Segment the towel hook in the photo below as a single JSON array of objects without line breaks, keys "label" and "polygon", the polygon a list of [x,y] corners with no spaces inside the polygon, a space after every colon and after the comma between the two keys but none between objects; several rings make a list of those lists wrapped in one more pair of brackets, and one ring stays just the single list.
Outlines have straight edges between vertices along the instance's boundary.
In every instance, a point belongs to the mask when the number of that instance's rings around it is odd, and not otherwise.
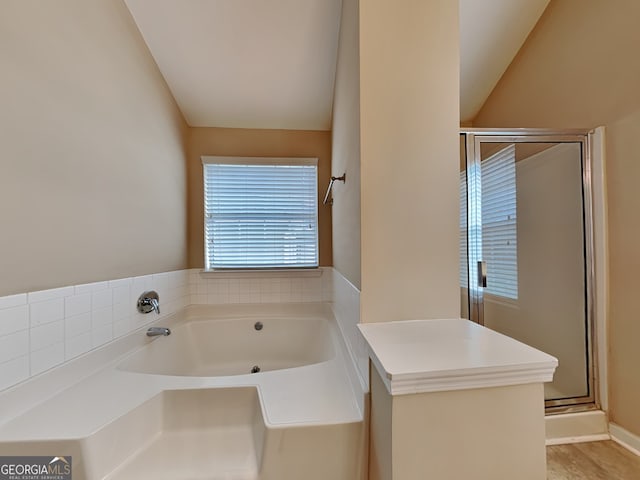
[{"label": "towel hook", "polygon": [[335,181],[341,181],[346,184],[346,173],[344,173],[344,174],[338,177],[336,177],[332,176],[330,181],[323,201],[323,205],[329,203],[331,206],[333,203],[333,197],[329,198],[332,190],[333,185]]}]

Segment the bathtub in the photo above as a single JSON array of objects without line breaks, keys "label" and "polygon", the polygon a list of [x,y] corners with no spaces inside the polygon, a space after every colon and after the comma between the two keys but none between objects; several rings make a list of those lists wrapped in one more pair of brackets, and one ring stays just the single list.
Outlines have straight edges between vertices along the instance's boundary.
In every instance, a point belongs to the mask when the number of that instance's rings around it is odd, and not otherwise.
[{"label": "bathtub", "polygon": [[159,336],[119,364],[118,369],[133,372],[162,375],[210,377],[239,375],[293,368],[325,362],[335,357],[335,349],[328,318],[319,315],[303,316],[296,314],[272,316],[257,312],[250,317],[218,318],[221,314],[213,315],[201,311],[199,315],[194,314],[187,320],[176,325],[169,336]]},{"label": "bathtub", "polygon": [[[23,385],[24,395],[17,389],[0,400],[0,451],[7,455],[50,455],[61,451],[73,457],[73,479],[126,479],[233,478],[249,480],[351,480],[364,478],[366,446],[361,394],[354,379],[357,374],[328,304],[268,304],[264,305],[191,306],[153,323]],[[169,327],[172,335],[148,338],[145,333],[149,326]],[[48,398],[33,396],[33,392],[51,394]],[[250,374],[255,365],[261,370]]]}]

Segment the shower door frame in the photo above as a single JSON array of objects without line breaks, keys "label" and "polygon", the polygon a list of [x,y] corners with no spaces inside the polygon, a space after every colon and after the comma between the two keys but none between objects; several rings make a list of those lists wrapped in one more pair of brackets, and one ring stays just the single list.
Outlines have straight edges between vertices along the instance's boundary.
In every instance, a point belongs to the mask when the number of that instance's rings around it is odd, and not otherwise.
[{"label": "shower door frame", "polygon": [[596,388],[595,327],[595,278],[592,161],[593,130],[569,129],[560,130],[546,129],[494,129],[460,128],[460,135],[465,135],[467,218],[466,232],[467,236],[467,257],[468,303],[470,319],[484,326],[484,289],[478,286],[478,262],[482,254],[477,246],[477,237],[482,235],[481,229],[479,235],[472,231],[471,225],[481,225],[481,212],[478,189],[474,187],[472,168],[480,172],[480,143],[485,142],[514,143],[580,143],[581,149],[582,191],[584,248],[585,318],[587,385],[588,395],[544,401],[547,413],[562,413],[594,409],[598,408],[598,388]]}]

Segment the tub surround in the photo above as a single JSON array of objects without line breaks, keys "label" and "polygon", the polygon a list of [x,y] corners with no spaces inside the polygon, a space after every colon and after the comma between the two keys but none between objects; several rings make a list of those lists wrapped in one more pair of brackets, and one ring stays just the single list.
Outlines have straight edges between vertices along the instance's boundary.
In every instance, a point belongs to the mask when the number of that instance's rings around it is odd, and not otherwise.
[{"label": "tub surround", "polygon": [[[103,346],[159,318],[163,318],[190,304],[244,304],[328,302],[332,299],[331,268],[320,268],[301,272],[262,271],[237,273],[223,272],[214,274],[204,273],[199,269],[181,270],[70,286],[0,297],[0,391],[68,362],[88,352]],[[156,290],[160,296],[160,314],[140,314],[136,309],[137,298],[143,291]]]},{"label": "tub surround", "polygon": [[328,284],[324,289],[332,291],[330,296],[333,312],[345,341],[353,363],[357,368],[359,382],[363,391],[369,391],[369,359],[366,342],[358,328],[360,321],[360,291],[337,270],[332,268],[326,276]]},{"label": "tub surround", "polygon": [[[132,331],[173,313],[189,303],[189,271],[181,270],[143,276],[117,279],[0,297],[0,346],[8,345],[12,348],[0,348],[0,391],[72,360],[92,350],[99,348]],[[156,290],[161,296],[161,315],[137,313],[136,302],[139,295],[146,290]]]},{"label": "tub surround", "polygon": [[[471,478],[482,480],[509,478],[540,480],[546,478],[544,398],[543,383],[552,379],[558,361],[553,357],[467,320],[457,319],[439,319],[362,324],[358,326],[367,341],[371,362],[371,428],[370,475],[375,480],[423,478]],[[420,455],[416,454],[415,444],[421,444]],[[465,461],[458,461],[462,448]]]},{"label": "tub surround", "polygon": [[[239,395],[239,400],[254,394],[259,408],[251,410],[255,422],[238,422],[238,428],[226,426],[237,433],[239,443],[252,438],[255,446],[247,452],[260,452],[265,461],[272,461],[280,445],[296,446],[291,444],[299,429],[304,429],[305,435],[296,440],[308,448],[316,442],[340,443],[343,434],[358,439],[362,428],[362,417],[346,367],[348,354],[335,324],[331,333],[336,347],[332,359],[303,367],[264,372],[257,375],[241,375],[222,377],[204,377],[139,374],[117,368],[130,352],[153,342],[160,342],[171,337],[148,338],[144,333],[146,326],[78,359],[0,395],[0,444],[3,451],[43,454],[68,442],[74,443],[75,453],[88,463],[79,468],[81,478],[102,478],[119,465],[124,465],[122,473],[108,478],[135,478],[136,464],[154,452],[175,446],[176,429],[180,432],[189,430],[180,419],[175,429],[166,426],[170,414],[161,407],[168,401],[199,403],[208,397],[216,404],[216,391],[222,390],[221,395]],[[212,315],[217,318],[264,316],[313,317],[331,315],[326,305],[319,304],[289,305],[222,306],[193,306],[180,313],[155,321],[151,325],[177,328],[184,322]],[[339,477],[318,465],[318,471],[336,478],[352,479],[355,474],[358,442],[342,446],[350,452],[335,466],[352,476]],[[219,439],[212,423],[203,433],[202,441],[214,445]],[[262,457],[258,456],[247,463],[239,463],[248,468],[246,478],[259,478],[252,476]],[[282,464],[269,467],[269,472],[281,472],[283,478],[296,478]],[[124,445],[107,449],[115,437]],[[176,400],[177,391],[186,392]],[[79,373],[85,377],[78,381]]]}]

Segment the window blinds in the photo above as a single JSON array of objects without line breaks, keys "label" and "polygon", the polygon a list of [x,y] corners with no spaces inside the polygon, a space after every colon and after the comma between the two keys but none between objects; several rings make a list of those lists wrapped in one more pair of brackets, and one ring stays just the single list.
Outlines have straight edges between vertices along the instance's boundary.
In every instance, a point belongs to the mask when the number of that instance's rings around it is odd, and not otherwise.
[{"label": "window blinds", "polygon": [[[469,180],[466,172],[460,172],[460,242],[459,246],[460,266],[460,283],[463,288],[468,288],[468,260],[469,256],[487,261],[487,282],[486,293],[505,298],[518,299],[517,258],[516,180],[515,153],[515,146],[512,145],[483,161],[480,169],[474,164],[469,165]],[[480,202],[474,201],[471,210],[478,222],[468,223],[467,196],[467,179],[472,183],[468,187],[474,192],[480,192]],[[468,234],[473,240],[471,244],[467,244]]]},{"label": "window blinds", "polygon": [[317,184],[317,159],[232,158],[204,157],[205,227],[205,269],[247,268],[318,267]]},{"label": "window blinds", "polygon": [[466,171],[461,171],[459,180],[460,184],[459,192],[460,198],[460,209],[459,228],[460,232],[459,247],[459,267],[460,283],[462,288],[468,288],[468,249],[467,238],[468,234],[467,229],[467,200],[467,186]]},{"label": "window blinds", "polygon": [[481,202],[482,234],[482,258],[487,264],[487,285],[485,292],[494,295],[514,299],[518,299],[517,258],[516,188],[515,144],[506,148],[493,155],[481,163]]}]

